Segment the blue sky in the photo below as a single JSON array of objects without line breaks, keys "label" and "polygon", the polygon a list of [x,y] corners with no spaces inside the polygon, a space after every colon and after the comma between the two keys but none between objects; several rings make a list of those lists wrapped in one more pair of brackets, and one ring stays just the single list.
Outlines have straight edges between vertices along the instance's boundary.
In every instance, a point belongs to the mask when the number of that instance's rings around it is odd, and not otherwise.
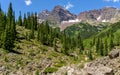
[{"label": "blue sky", "polygon": [[55,7],[53,6],[60,5],[64,7],[73,13],[75,13],[77,15],[81,12],[90,10],[95,9],[99,9],[104,7],[107,6],[115,7],[120,8],[120,0],[0,0],[1,5],[2,9],[6,12],[8,8],[10,2],[12,2],[13,6],[13,8],[17,17],[18,17],[19,13],[20,10],[22,13],[22,14],[28,12],[28,11],[33,12],[37,12],[37,13],[41,12],[41,11],[46,9],[51,10]]}]

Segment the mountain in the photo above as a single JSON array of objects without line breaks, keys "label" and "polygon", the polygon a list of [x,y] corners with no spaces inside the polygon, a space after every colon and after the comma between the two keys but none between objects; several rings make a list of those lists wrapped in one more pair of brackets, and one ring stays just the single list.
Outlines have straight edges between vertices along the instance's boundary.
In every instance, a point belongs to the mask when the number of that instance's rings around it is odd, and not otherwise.
[{"label": "mountain", "polygon": [[96,10],[92,10],[80,13],[77,17],[79,20],[84,21],[90,23],[94,23],[95,24],[101,22],[107,22],[114,23],[118,21],[119,19],[120,21],[120,10],[118,8],[110,7],[104,7],[104,8]]},{"label": "mountain", "polygon": [[60,24],[62,21],[66,21],[75,19],[78,17],[67,10],[63,7],[58,5],[57,7],[56,5],[52,11],[45,10],[43,11],[39,14],[38,13],[38,18],[40,22],[42,21],[49,20],[54,23]]},{"label": "mountain", "polygon": [[97,25],[102,22],[107,22],[114,23],[119,21],[120,19],[120,9],[113,7],[105,7],[101,9],[90,10],[88,11],[82,12],[77,16],[64,8],[64,7],[58,5],[57,7],[56,5],[52,11],[45,10],[38,14],[38,16],[39,22],[47,20],[49,20],[53,23],[61,24],[61,28],[65,29],[67,27],[75,23],[81,22],[85,22],[89,23],[93,25]]}]

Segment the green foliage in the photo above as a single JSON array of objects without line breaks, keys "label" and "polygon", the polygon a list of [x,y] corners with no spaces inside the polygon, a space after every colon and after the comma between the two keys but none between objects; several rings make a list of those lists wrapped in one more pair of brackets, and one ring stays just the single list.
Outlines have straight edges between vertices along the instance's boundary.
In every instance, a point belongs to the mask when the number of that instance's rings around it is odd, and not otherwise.
[{"label": "green foliage", "polygon": [[35,73],[35,75],[39,75],[39,70],[36,70]]},{"label": "green foliage", "polygon": [[93,59],[92,51],[90,49],[88,52],[88,56],[90,60],[94,60]]},{"label": "green foliage", "polygon": [[75,24],[69,27],[64,30],[66,34],[70,34],[68,35],[76,37],[79,33],[81,34],[81,38],[84,39],[88,38],[93,35],[97,33],[98,31],[97,27],[91,25],[87,23],[77,23],[79,24]]},{"label": "green foliage", "polygon": [[54,38],[58,38],[56,34],[57,34],[56,29],[49,26],[48,20],[47,22],[43,23],[40,24],[38,28],[38,32],[37,30],[38,34],[37,36],[38,42],[39,40],[42,44],[46,45],[53,46],[53,44]]},{"label": "green foliage", "polygon": [[12,50],[13,46],[14,48],[14,42],[16,38],[16,29],[15,22],[15,18],[12,7],[12,3],[10,3],[8,11],[7,20],[7,22],[5,26],[6,26],[5,29],[6,30],[2,33],[1,42],[2,48],[6,50],[10,50],[8,51]]},{"label": "green foliage", "polygon": [[18,19],[18,25],[22,26],[22,21],[21,10],[19,13],[20,15]]},{"label": "green foliage", "polygon": [[56,46],[57,42],[57,40],[58,39],[54,38],[53,45],[55,51],[57,52],[57,44]]},{"label": "green foliage", "polygon": [[48,74],[46,73],[52,73],[57,71],[58,69],[54,67],[49,67],[45,69],[44,72],[44,73]]},{"label": "green foliage", "polygon": [[57,67],[61,67],[66,65],[67,63],[65,61],[61,61],[61,60],[56,64],[53,66]]}]

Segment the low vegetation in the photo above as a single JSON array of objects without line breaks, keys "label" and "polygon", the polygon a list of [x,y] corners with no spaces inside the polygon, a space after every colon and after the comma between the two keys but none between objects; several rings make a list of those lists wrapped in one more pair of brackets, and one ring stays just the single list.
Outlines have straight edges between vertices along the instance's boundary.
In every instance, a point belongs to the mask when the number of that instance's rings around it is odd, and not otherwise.
[{"label": "low vegetation", "polygon": [[99,57],[108,55],[109,51],[111,51],[115,46],[119,46],[120,42],[118,33],[119,34],[120,33],[119,26],[120,22],[114,24],[106,28],[107,25],[98,27],[92,26],[86,23],[80,23],[69,27],[62,32],[61,33],[59,28],[55,28],[50,26],[50,22],[48,21],[41,23],[42,24],[37,23],[37,13],[33,14],[35,13],[30,14],[30,13],[24,15],[24,19],[22,21],[21,11],[17,22],[16,23],[15,18],[11,2],[8,10],[7,15],[1,10],[0,11],[0,37],[0,65],[6,70],[3,70],[3,74],[18,73],[18,71],[25,74],[30,74],[34,73],[37,75],[44,73],[52,73],[57,71],[60,67],[73,64],[81,64],[78,66],[83,67],[84,62],[88,62],[95,59]]}]

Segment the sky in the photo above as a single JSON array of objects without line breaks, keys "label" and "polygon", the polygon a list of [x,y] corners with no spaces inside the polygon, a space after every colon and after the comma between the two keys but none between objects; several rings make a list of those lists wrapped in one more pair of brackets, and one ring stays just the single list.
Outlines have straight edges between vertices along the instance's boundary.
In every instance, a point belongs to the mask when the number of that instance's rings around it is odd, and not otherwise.
[{"label": "sky", "polygon": [[0,0],[0,2],[2,9],[6,12],[7,12],[10,1],[11,3],[12,1],[13,9],[15,12],[16,17],[18,17],[19,13],[20,10],[23,16],[24,13],[31,12],[35,12],[39,13],[44,10],[46,9],[50,11],[57,5],[60,5],[64,7],[64,8],[77,15],[81,12],[95,9],[99,9],[107,6],[113,7],[120,8],[120,0]]}]

